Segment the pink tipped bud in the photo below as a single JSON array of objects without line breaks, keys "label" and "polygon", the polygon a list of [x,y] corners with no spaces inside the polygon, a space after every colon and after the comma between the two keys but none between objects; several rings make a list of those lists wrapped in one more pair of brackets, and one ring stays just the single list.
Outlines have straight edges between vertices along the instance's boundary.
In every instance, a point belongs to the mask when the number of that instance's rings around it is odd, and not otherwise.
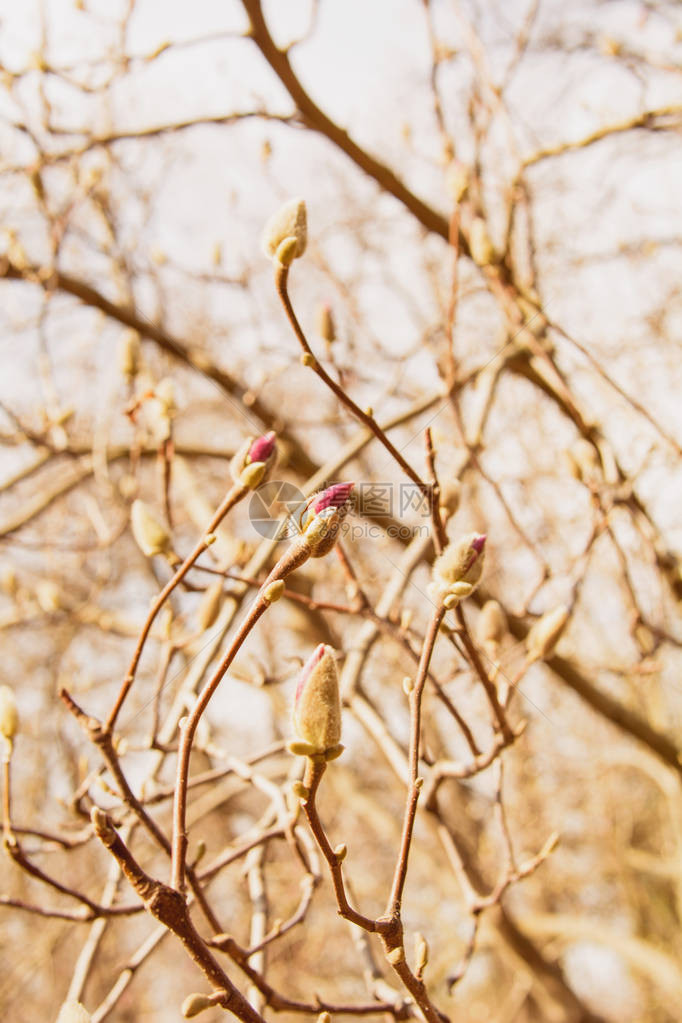
[{"label": "pink tipped bud", "polygon": [[266,462],[275,449],[276,439],[275,431],[271,431],[255,440],[251,445],[248,452],[248,463],[259,462]]},{"label": "pink tipped bud", "polygon": [[456,543],[448,545],[434,564],[433,573],[432,594],[436,599],[443,600],[448,608],[459,600],[471,594],[479,582],[482,574],[487,535],[473,533],[464,536]]},{"label": "pink tipped bud", "polygon": [[302,526],[312,557],[322,557],[334,547],[341,525],[351,507],[349,499],[355,483],[341,483],[333,485],[311,499],[302,515]]},{"label": "pink tipped bud", "polygon": [[478,555],[482,552],[488,535],[483,534],[481,535],[477,535],[473,540],[471,545]]},{"label": "pink tipped bud", "polygon": [[301,743],[295,743],[296,751],[310,755],[327,753],[338,748],[341,735],[341,710],[338,674],[333,649],[325,644],[319,644],[302,669],[296,691],[293,716],[294,730]]},{"label": "pink tipped bud", "polygon": [[260,485],[265,482],[275,465],[276,459],[276,434],[272,431],[256,439],[250,438],[241,446],[231,460],[230,469],[232,477],[235,481],[250,489],[255,489]]},{"label": "pink tipped bud", "polygon": [[339,483],[331,486],[321,493],[313,505],[314,512],[319,513],[328,507],[339,508],[345,505],[355,485],[354,483]]}]

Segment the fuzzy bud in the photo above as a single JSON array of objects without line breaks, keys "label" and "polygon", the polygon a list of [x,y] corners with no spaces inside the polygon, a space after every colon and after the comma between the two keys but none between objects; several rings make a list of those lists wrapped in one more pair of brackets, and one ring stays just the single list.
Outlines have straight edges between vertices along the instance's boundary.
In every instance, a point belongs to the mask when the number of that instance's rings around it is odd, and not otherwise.
[{"label": "fuzzy bud", "polygon": [[332,648],[320,643],[301,670],[295,696],[293,716],[294,731],[300,740],[309,747],[307,755],[332,753],[338,748],[341,736],[341,709],[337,666]]},{"label": "fuzzy bud", "polygon": [[133,535],[142,552],[149,558],[159,554],[170,554],[170,537],[168,531],[159,521],[147,504],[138,499],[133,502],[131,509],[131,523]]},{"label": "fuzzy bud", "polygon": [[347,845],[344,843],[340,843],[333,849],[334,855],[336,858],[337,862],[341,863],[345,859],[347,855]]},{"label": "fuzzy bud", "polygon": [[90,1023],[92,1017],[89,1013],[79,1001],[71,1000],[63,1004],[57,1019],[57,1023]]},{"label": "fuzzy bud", "polygon": [[255,489],[268,478],[277,460],[276,434],[272,431],[256,439],[250,438],[240,447],[232,459],[230,465],[230,472],[235,482],[239,483],[249,489]]},{"label": "fuzzy bud", "polygon": [[329,344],[333,343],[336,339],[336,334],[334,320],[330,304],[324,303],[318,307],[316,322],[316,329],[319,336]]},{"label": "fuzzy bud", "polygon": [[338,483],[313,496],[307,504],[302,516],[301,527],[309,546],[312,557],[321,557],[328,553],[334,546],[341,526],[350,508],[351,493],[355,483]]},{"label": "fuzzy bud", "polygon": [[539,619],[535,623],[529,632],[526,639],[526,646],[529,659],[535,661],[551,656],[557,643],[567,624],[569,617],[568,608],[564,605],[560,605],[547,612]]},{"label": "fuzzy bud", "polygon": [[[307,214],[305,201],[300,198],[295,198],[284,204],[270,219],[267,223],[263,234],[262,243],[265,254],[286,267],[296,258],[302,256],[305,251],[307,243]],[[289,240],[293,238],[293,245]]]},{"label": "fuzzy bud", "polygon": [[131,329],[124,332],[120,339],[118,347],[118,361],[119,369],[123,376],[129,379],[134,378],[139,371],[141,345],[139,334],[134,330]]},{"label": "fuzzy bud", "polygon": [[222,599],[223,589],[223,585],[222,580],[216,580],[206,591],[200,603],[197,616],[199,627],[202,632],[210,628],[215,622],[218,615]]},{"label": "fuzzy bud", "polygon": [[2,685],[0,688],[0,732],[7,741],[11,742],[16,734],[19,721],[15,695],[13,689],[7,685]]},{"label": "fuzzy bud", "polygon": [[488,600],[482,609],[478,620],[476,633],[478,641],[483,647],[498,646],[507,632],[507,621],[506,616],[500,604],[495,600]]},{"label": "fuzzy bud", "polygon": [[440,506],[441,516],[446,520],[452,517],[457,511],[460,505],[461,493],[461,483],[456,479],[447,483],[441,487],[440,500]]},{"label": "fuzzy bud", "polygon": [[442,601],[448,608],[453,606],[460,600],[470,595],[479,583],[482,574],[486,536],[475,533],[464,535],[458,542],[448,545],[433,565],[432,581],[429,592],[434,599]]},{"label": "fuzzy bud", "polygon": [[215,1000],[207,995],[199,993],[194,993],[187,996],[182,1003],[181,1011],[184,1018],[191,1018],[198,1015],[205,1010],[215,1006]]}]

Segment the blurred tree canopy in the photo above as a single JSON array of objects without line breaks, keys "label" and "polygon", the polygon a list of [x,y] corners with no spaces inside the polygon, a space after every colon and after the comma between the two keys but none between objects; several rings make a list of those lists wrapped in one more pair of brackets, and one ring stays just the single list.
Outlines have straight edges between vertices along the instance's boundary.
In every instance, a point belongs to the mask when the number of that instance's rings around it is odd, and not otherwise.
[{"label": "blurred tree canopy", "polygon": [[[327,768],[317,806],[333,845],[347,843],[343,871],[353,904],[374,921],[384,913],[405,821],[416,702],[410,694],[434,619],[429,578],[443,522],[449,539],[486,533],[486,562],[478,590],[448,614],[424,663],[417,763],[422,779],[402,906],[406,961],[440,1012],[457,1021],[674,1021],[679,1018],[682,954],[681,446],[682,10],[676,1],[333,0],[156,2],[152,0],[0,0],[0,575],[1,683],[14,689],[20,721],[5,768],[0,1004],[8,1018],[54,1020],[65,1002],[82,1001],[94,1021],[179,1019],[183,998],[207,987],[176,938],[149,916],[92,830],[91,808],[104,809],[146,873],[167,882],[179,729],[285,544],[271,538],[289,493],[307,496],[337,480],[355,480],[356,501],[336,551],[302,566],[238,652],[196,731],[187,811],[196,931],[262,1019],[353,1015],[419,1018],[425,1007],[404,988],[376,936],[339,918],[329,871],[292,792],[303,764],[286,750],[296,674],[319,642],[335,648],[341,679],[344,755]],[[110,715],[153,600],[175,571],[164,556],[145,557],[130,531],[131,503],[142,499],[167,530],[170,561],[187,559],[232,483],[228,464],[245,440],[275,431],[280,461],[266,489],[240,501],[157,614],[114,732],[92,730]],[[260,243],[265,221],[292,196],[306,199],[309,245],[289,271],[288,294],[309,346],[302,354]],[[559,645],[526,638],[536,621],[562,607]],[[496,634],[479,610],[493,598],[504,612]],[[434,485],[446,511],[428,511]],[[226,1018],[215,1005],[202,1018]]]}]

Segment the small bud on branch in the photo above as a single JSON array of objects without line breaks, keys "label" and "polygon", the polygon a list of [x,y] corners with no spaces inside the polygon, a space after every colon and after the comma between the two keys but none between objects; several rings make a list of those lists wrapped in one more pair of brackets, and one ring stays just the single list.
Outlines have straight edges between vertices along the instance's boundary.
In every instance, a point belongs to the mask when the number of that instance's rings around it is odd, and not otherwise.
[{"label": "small bud on branch", "polygon": [[559,606],[547,612],[533,625],[526,638],[526,644],[529,660],[535,661],[551,656],[558,641],[568,622],[569,616],[568,608],[564,605]]},{"label": "small bud on branch", "polygon": [[332,549],[336,541],[339,530],[350,508],[350,499],[355,483],[339,483],[312,497],[306,506],[301,518],[301,525],[305,538],[309,544],[312,558],[322,557]]},{"label": "small bud on branch", "polygon": [[341,711],[338,674],[333,649],[320,643],[301,670],[296,691],[293,716],[294,730],[300,742],[294,744],[297,752],[311,756],[317,754],[334,754],[338,749],[341,736]]},{"label": "small bud on branch", "polygon": [[235,454],[230,463],[230,471],[234,481],[251,490],[255,489],[266,481],[275,465],[277,457],[276,444],[276,434],[272,431],[256,439],[248,438]]},{"label": "small bud on branch", "polygon": [[300,198],[295,198],[284,204],[268,221],[265,227],[262,240],[263,247],[265,254],[281,265],[289,266],[293,260],[303,255],[307,244],[307,213],[305,201]]},{"label": "small bud on branch", "polygon": [[19,720],[15,695],[13,689],[7,685],[2,685],[0,688],[0,733],[10,744],[15,736],[18,729]]},{"label": "small bud on branch", "polygon": [[131,523],[133,535],[142,552],[149,558],[159,554],[167,554],[171,551],[169,534],[165,527],[161,524],[147,504],[138,499],[133,502],[131,510]]},{"label": "small bud on branch", "polygon": [[482,574],[484,559],[485,535],[474,533],[463,536],[457,543],[448,545],[433,565],[432,581],[429,591],[433,599],[442,601],[446,608],[454,607],[462,599],[470,595],[479,583]]}]

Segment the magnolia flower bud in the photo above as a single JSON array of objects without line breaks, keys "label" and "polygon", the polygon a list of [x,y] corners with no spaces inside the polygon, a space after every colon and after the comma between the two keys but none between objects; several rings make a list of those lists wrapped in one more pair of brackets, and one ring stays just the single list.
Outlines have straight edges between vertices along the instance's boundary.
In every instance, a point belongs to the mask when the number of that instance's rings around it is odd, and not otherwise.
[{"label": "magnolia flower bud", "polygon": [[506,616],[500,604],[495,600],[488,600],[482,609],[478,621],[476,630],[478,642],[483,646],[497,646],[502,640],[507,631],[507,623]]},{"label": "magnolia flower bud", "polygon": [[434,564],[430,592],[434,599],[442,601],[446,607],[452,607],[461,599],[471,594],[478,584],[482,574],[486,536],[475,533],[464,535],[457,543],[448,545]]},{"label": "magnolia flower bud", "polygon": [[250,438],[240,447],[232,459],[230,465],[230,469],[233,479],[249,489],[255,489],[267,479],[275,465],[277,457],[276,444],[276,435],[273,430],[256,439]]},{"label": "magnolia flower bud", "polygon": [[187,996],[182,1003],[181,1011],[184,1018],[191,1018],[198,1015],[203,1011],[214,1006],[215,1002],[211,997],[200,993],[194,993]]},{"label": "magnolia flower bud", "polygon": [[149,557],[159,554],[168,554],[170,550],[170,536],[166,529],[158,520],[148,505],[139,499],[133,502],[131,509],[131,523],[133,535],[138,545],[144,554]]},{"label": "magnolia flower bud", "polygon": [[[264,230],[262,242],[265,253],[276,261],[288,266],[294,259],[303,255],[307,242],[307,215],[305,201],[300,198],[295,198],[284,204],[268,221]],[[293,239],[295,244],[292,246],[288,239]]]},{"label": "magnolia flower bud", "polygon": [[336,335],[334,321],[330,305],[325,303],[318,306],[316,328],[318,333],[321,338],[330,344],[336,340]]},{"label": "magnolia flower bud", "polygon": [[300,742],[294,742],[291,746],[292,751],[302,755],[329,754],[334,755],[339,749],[341,733],[341,711],[338,674],[333,649],[320,643],[301,670],[295,696],[293,719],[294,730]]},{"label": "magnolia flower bud", "polygon": [[0,732],[7,741],[11,742],[16,734],[19,721],[16,700],[13,689],[9,686],[3,684],[0,688]]},{"label": "magnolia flower bud", "polygon": [[118,347],[118,363],[120,371],[124,376],[130,379],[136,376],[139,370],[140,356],[140,338],[138,332],[131,329],[124,332],[120,339]]},{"label": "magnolia flower bud", "polygon": [[526,638],[526,645],[529,659],[537,660],[551,656],[557,643],[567,624],[569,617],[568,608],[564,605],[560,605],[540,617],[530,630]]},{"label": "magnolia flower bud", "polygon": [[441,486],[440,501],[440,506],[441,516],[447,520],[455,514],[459,507],[461,496],[461,485],[459,480],[455,479]]},{"label": "magnolia flower bud", "polygon": [[223,589],[223,584],[222,580],[216,580],[206,591],[200,603],[197,616],[199,627],[202,632],[210,628],[216,620],[222,599]]},{"label": "magnolia flower bud", "polygon": [[71,1000],[63,1004],[57,1019],[57,1023],[90,1023],[91,1016],[80,1002]]},{"label": "magnolia flower bud", "polygon": [[471,225],[469,237],[469,246],[472,258],[477,265],[481,266],[485,266],[494,262],[495,258],[495,250],[488,233],[485,221],[480,217],[476,217],[473,221]]},{"label": "magnolia flower bud", "polygon": [[305,537],[308,542],[312,557],[321,557],[328,553],[334,546],[341,526],[350,508],[350,499],[355,483],[338,483],[311,498],[303,512],[301,526]]}]

